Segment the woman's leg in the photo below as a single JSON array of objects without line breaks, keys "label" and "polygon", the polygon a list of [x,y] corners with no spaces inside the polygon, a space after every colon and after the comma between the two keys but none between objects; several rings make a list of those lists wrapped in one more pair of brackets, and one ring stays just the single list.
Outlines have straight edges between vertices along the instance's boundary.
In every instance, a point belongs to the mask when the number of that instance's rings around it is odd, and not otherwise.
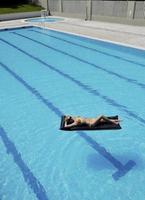
[{"label": "woman's leg", "polygon": [[110,122],[114,124],[118,124],[118,120],[113,119],[115,120],[111,119],[110,119],[107,117],[102,115],[102,119],[106,122]]},{"label": "woman's leg", "polygon": [[96,120],[91,124],[94,126],[99,124],[103,122],[110,122],[114,124],[116,124],[118,123],[114,120],[112,120],[107,117],[103,115],[100,116],[96,118]]},{"label": "woman's leg", "polygon": [[93,126],[100,124],[101,120],[103,119],[104,121],[104,116],[102,115],[98,116],[91,124]]}]

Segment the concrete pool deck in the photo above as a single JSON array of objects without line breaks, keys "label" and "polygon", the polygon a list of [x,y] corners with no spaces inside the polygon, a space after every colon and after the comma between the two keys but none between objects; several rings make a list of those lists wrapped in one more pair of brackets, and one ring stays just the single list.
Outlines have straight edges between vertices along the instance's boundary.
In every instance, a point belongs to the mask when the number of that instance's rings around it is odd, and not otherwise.
[{"label": "concrete pool deck", "polygon": [[[88,37],[92,37],[97,39],[106,40],[117,43],[127,45],[125,46],[130,46],[143,49],[145,50],[145,27],[143,26],[136,26],[120,24],[104,22],[94,21],[86,21],[81,19],[65,18],[64,17],[64,21],[60,21],[53,23],[51,23],[45,22],[45,27],[48,28],[55,30],[66,32],[83,35]],[[11,20],[13,21],[8,21],[0,22],[0,29],[7,28],[17,27],[34,25],[41,26],[42,26],[42,23],[34,23],[26,22],[23,20]]]}]

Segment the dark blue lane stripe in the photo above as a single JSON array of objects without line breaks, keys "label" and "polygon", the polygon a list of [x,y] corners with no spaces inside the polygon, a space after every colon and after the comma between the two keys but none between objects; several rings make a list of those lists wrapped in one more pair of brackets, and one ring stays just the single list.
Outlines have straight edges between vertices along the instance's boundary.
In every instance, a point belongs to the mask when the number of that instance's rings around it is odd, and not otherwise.
[{"label": "dark blue lane stripe", "polygon": [[93,89],[89,86],[83,83],[67,74],[63,72],[58,69],[57,69],[53,66],[49,65],[45,62],[35,56],[32,55],[16,46],[5,40],[1,38],[0,37],[0,41],[1,41],[9,45],[28,56],[33,59],[37,61],[46,67],[47,67],[53,71],[56,72],[62,76],[66,78],[74,83],[83,89],[91,94],[95,95],[95,96],[99,97],[109,104],[124,112],[129,116],[130,116],[135,119],[144,124],[145,124],[145,119],[139,116],[132,111],[131,111],[125,106],[118,103],[114,100],[106,96],[101,94],[97,89]]},{"label": "dark blue lane stripe", "polygon": [[88,47],[84,45],[79,44],[74,42],[72,42],[68,40],[64,39],[54,36],[50,35],[46,33],[34,30],[30,30],[32,29],[28,30],[31,32],[35,32],[49,37],[55,38],[55,39],[63,41],[69,44],[71,44],[75,46],[78,46],[83,48],[88,49],[95,52],[105,55],[110,56],[108,57],[113,57],[124,61],[138,65],[142,67],[145,67],[145,64],[139,63],[135,61],[127,59],[126,58],[115,55],[99,50],[98,50],[94,48]]},{"label": "dark blue lane stripe", "polygon": [[[82,138],[96,151],[105,158],[112,163],[112,165],[118,169],[119,170],[112,175],[114,179],[114,180],[118,180],[121,176],[123,176],[133,168],[133,167],[136,163],[133,161],[132,160],[128,161],[126,165],[122,165],[122,163],[112,156],[111,153],[107,152],[107,150],[103,147],[101,146],[94,140],[84,132],[82,131],[76,131],[79,135]],[[61,109],[58,108],[51,102],[47,99],[46,99],[40,94],[38,90],[37,90],[31,86],[18,75],[10,69],[4,64],[0,62],[0,64],[3,68],[4,69],[18,81],[28,90],[34,95],[36,96],[36,98],[46,105],[48,109],[49,108],[52,111],[59,117],[60,117],[64,114],[59,110]],[[24,163],[23,161],[19,159],[18,155],[20,155],[21,154],[17,154],[17,150],[16,152],[13,144],[12,148],[13,147],[12,151],[9,151],[13,154],[14,158],[17,158],[18,156],[18,160],[22,161],[19,163]],[[23,172],[28,171],[23,169],[26,169],[20,166],[18,161],[17,163],[21,170],[24,176],[26,174]],[[9,150],[9,145],[7,147],[7,144],[9,144],[9,140],[6,138],[6,144],[4,141],[4,143],[8,150]],[[36,187],[36,190],[33,184],[32,185],[33,190],[36,194],[38,193],[39,195],[39,190],[38,192]],[[32,177],[30,177],[30,181],[32,179],[33,181]],[[4,138],[5,134],[4,135],[3,138]],[[4,133],[3,131],[2,133]],[[42,198],[41,200],[43,200]],[[5,141],[4,139],[3,140]],[[17,162],[17,159],[16,160]]]},{"label": "dark blue lane stripe", "polygon": [[128,78],[112,71],[110,70],[104,69],[106,68],[101,67],[89,62],[77,57],[63,51],[55,48],[48,45],[46,45],[46,44],[36,40],[24,35],[14,32],[11,32],[14,34],[29,40],[41,45],[46,47],[47,48],[48,48],[57,52],[58,54],[58,52],[73,58],[78,60],[79,61],[84,62],[82,63],[88,64],[94,67],[107,73],[110,75],[112,75],[116,76],[116,77],[126,81],[129,83],[133,84],[140,87],[140,88],[145,89],[145,84],[143,83],[141,83],[134,79]]},{"label": "dark blue lane stripe", "polygon": [[63,113],[56,107],[47,99],[44,98],[36,89],[32,87],[28,84],[19,76],[7,67],[7,66],[0,62],[0,65],[8,72],[16,79],[20,82],[32,93],[36,96],[37,96],[37,98],[41,100],[47,107],[51,107],[51,111],[52,110],[59,116],[61,116]]},{"label": "dark blue lane stripe", "polygon": [[14,144],[7,135],[7,134],[3,127],[0,126],[0,136],[6,148],[8,154],[10,154],[14,157],[13,158],[14,161],[21,171],[23,175],[25,182],[28,184],[35,194],[37,198],[37,199],[42,200],[48,200],[48,198],[46,194],[46,192],[44,188],[40,182],[34,175],[23,160],[21,155],[17,150],[15,145]]}]

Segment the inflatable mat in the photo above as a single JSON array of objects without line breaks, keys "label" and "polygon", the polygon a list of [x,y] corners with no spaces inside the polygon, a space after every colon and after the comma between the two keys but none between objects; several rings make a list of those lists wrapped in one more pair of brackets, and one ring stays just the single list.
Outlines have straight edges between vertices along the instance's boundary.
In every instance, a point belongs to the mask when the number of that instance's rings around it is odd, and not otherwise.
[{"label": "inflatable mat", "polygon": [[[117,125],[110,122],[105,122],[92,127],[90,127],[87,125],[79,125],[75,127],[65,127],[65,120],[66,116],[64,114],[61,118],[60,130],[74,131],[77,130],[104,130],[117,129],[121,129],[121,128],[120,124],[117,124]],[[118,118],[117,114],[116,116],[111,116],[107,118],[111,119],[118,119]]]}]

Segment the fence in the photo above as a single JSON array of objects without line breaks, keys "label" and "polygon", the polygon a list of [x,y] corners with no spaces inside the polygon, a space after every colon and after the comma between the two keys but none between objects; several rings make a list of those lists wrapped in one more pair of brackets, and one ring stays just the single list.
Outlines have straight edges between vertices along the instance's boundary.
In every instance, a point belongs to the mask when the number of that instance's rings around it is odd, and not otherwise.
[{"label": "fence", "polygon": [[51,13],[56,15],[60,15],[73,17],[77,17],[86,19],[91,20],[103,19],[109,21],[123,21],[125,22],[126,20],[131,21],[136,21],[141,22],[145,25],[145,1],[119,1],[115,0],[110,1],[96,0],[37,0],[44,8],[48,7]]}]

